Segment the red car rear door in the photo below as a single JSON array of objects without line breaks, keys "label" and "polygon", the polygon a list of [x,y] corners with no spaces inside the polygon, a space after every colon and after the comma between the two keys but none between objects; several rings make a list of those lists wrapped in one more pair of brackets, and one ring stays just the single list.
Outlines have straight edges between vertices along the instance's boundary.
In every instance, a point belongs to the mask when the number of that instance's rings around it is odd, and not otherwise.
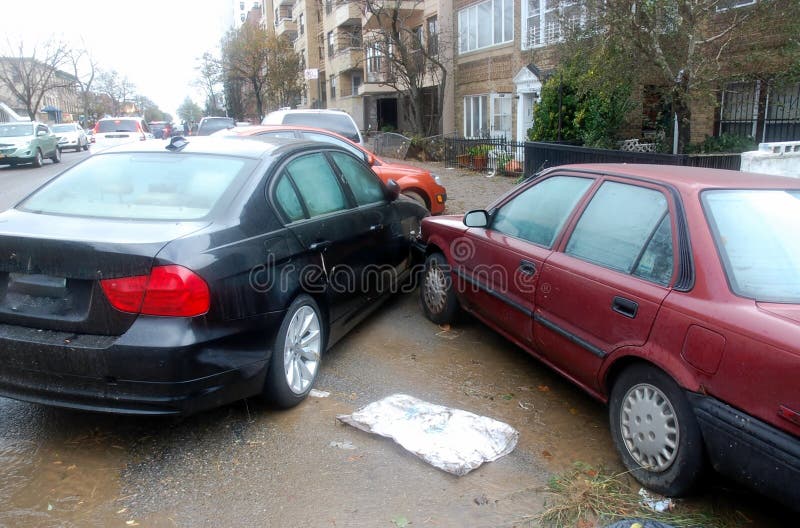
[{"label": "red car rear door", "polygon": [[532,322],[536,284],[544,262],[578,203],[596,180],[586,177],[555,175],[533,183],[508,199],[492,212],[490,225],[486,228],[470,228],[465,235],[452,241],[449,253],[463,299],[473,312],[509,338],[527,347],[532,344]]},{"label": "red car rear door", "polygon": [[668,292],[676,266],[673,218],[669,196],[663,189],[645,184],[606,180],[598,187],[560,248],[550,256],[543,267],[537,290],[534,335],[537,347],[555,366],[580,383],[591,389],[597,389],[597,373],[604,358],[618,347],[642,345],[646,342],[660,305]]}]

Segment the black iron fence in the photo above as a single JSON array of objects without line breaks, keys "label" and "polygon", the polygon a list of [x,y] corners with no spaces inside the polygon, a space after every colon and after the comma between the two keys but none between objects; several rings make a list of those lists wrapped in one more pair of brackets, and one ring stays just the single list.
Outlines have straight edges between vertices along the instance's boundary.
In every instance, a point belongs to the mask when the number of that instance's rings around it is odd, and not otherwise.
[{"label": "black iron fence", "polygon": [[689,166],[735,170],[739,170],[741,163],[741,154],[683,155],[678,155],[658,153],[630,152],[605,149],[598,149],[579,146],[539,142],[525,142],[525,165],[524,171],[526,175],[531,175],[545,168],[574,163],[632,163]]},{"label": "black iron fence", "polygon": [[502,138],[482,139],[444,138],[444,162],[446,167],[456,167],[516,176],[522,175],[529,176],[546,168],[567,164],[584,163],[630,163],[676,165],[739,170],[741,163],[741,154],[679,155],[657,153],[635,152],[590,148],[568,144],[537,142],[514,142]]},{"label": "black iron fence", "polygon": [[456,138],[445,138],[444,147],[444,161],[446,167],[456,167],[512,175],[522,175],[525,167],[525,142],[516,142],[501,138],[472,139]]}]

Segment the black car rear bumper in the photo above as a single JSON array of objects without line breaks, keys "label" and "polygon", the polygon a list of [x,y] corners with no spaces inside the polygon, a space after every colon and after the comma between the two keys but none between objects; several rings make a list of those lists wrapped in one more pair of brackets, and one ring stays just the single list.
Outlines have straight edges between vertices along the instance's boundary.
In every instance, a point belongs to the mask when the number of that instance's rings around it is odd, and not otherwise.
[{"label": "black car rear bumper", "polygon": [[272,314],[221,328],[210,328],[193,319],[141,317],[119,338],[37,330],[9,325],[0,325],[0,395],[37,403],[86,410],[127,414],[190,414],[258,394],[263,386],[270,357],[270,345],[283,313]]},{"label": "black car rear bumper", "polygon": [[688,393],[701,428],[710,461],[717,471],[730,477],[765,495],[773,497],[795,509],[800,508],[800,487],[796,486],[800,479],[800,439],[779,430],[773,426],[739,411],[712,397]]}]

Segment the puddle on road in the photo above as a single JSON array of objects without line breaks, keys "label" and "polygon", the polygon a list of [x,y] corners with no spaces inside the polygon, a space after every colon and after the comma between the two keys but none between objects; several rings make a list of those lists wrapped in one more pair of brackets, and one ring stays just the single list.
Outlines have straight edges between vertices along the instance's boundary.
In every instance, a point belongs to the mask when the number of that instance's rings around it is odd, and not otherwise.
[{"label": "puddle on road", "polygon": [[95,432],[86,433],[82,428],[59,423],[74,417],[75,422],[86,422],[86,416],[68,413],[51,420],[57,414],[51,410],[42,410],[34,406],[0,399],[0,412],[4,413],[8,424],[8,416],[23,408],[37,418],[26,425],[42,429],[35,434],[27,434],[25,439],[9,435],[7,429],[0,432],[0,527],[41,527],[104,526],[125,525],[115,511],[115,501],[118,497],[120,469],[124,463],[125,449],[117,444],[113,437]]}]

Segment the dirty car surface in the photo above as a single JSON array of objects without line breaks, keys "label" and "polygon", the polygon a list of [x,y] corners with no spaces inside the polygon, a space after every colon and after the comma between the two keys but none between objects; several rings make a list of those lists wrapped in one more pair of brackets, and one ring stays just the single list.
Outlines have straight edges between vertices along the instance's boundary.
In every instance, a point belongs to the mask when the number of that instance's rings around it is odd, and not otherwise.
[{"label": "dirty car surface", "polygon": [[694,487],[708,462],[719,471],[796,508],[800,498],[796,483],[800,475],[800,398],[796,382],[800,373],[800,248],[796,234],[800,228],[800,183],[793,179],[707,169],[635,165],[574,165],[551,169],[507,194],[485,210],[471,211],[463,217],[426,218],[422,226],[427,262],[419,294],[427,317],[438,324],[453,322],[462,307],[608,405],[612,438],[623,461],[640,483],[667,495],[683,495]]},{"label": "dirty car surface", "polygon": [[[171,414],[195,412],[263,392],[276,405],[286,407],[300,403],[313,386],[324,351],[362,319],[391,291],[392,281],[368,280],[377,268],[399,281],[411,271],[410,244],[426,211],[411,201],[398,199],[364,163],[341,149],[301,141],[283,142],[229,141],[207,138],[175,139],[169,144],[144,142],[107,150],[69,169],[0,216],[0,394],[17,399],[80,409],[139,414]],[[334,269],[348,288],[332,288]]]}]

